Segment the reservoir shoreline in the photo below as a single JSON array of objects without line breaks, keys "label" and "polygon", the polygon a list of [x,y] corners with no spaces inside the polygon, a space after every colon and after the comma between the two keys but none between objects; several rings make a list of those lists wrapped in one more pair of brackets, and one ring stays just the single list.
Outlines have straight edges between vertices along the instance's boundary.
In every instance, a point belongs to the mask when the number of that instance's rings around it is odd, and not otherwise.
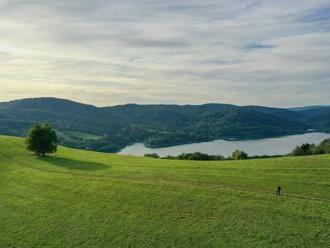
[{"label": "reservoir shoreline", "polygon": [[174,156],[184,153],[201,152],[213,155],[218,155],[229,156],[235,149],[243,150],[252,156],[261,155],[285,155],[292,151],[297,145],[301,145],[304,143],[319,143],[325,139],[330,138],[330,133],[312,132],[308,133],[282,136],[281,137],[246,140],[229,140],[221,139],[205,142],[194,143],[157,148],[149,148],[141,143],[136,143],[125,148],[117,154],[127,155],[142,156],[148,153],[157,153],[161,156],[165,156],[169,155]]}]

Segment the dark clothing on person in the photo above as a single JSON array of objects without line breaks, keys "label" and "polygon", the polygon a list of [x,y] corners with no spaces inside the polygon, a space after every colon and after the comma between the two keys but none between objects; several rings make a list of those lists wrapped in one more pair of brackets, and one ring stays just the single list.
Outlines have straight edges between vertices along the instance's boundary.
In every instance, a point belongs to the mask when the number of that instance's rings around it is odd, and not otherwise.
[{"label": "dark clothing on person", "polygon": [[276,195],[281,195],[281,186],[278,186],[277,188]]}]

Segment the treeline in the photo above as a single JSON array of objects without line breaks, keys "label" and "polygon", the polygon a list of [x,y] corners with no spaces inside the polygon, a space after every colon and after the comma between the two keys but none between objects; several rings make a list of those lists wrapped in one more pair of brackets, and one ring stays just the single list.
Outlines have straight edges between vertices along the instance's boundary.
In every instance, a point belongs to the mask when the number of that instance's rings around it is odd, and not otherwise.
[{"label": "treeline", "polygon": [[145,154],[144,157],[155,158],[167,159],[180,160],[189,160],[208,161],[231,160],[244,160],[249,158],[248,154],[243,151],[237,150],[233,152],[231,156],[227,157],[225,157],[221,155],[211,155],[199,152],[189,153],[183,153],[177,156],[172,156],[160,157],[157,153]]},{"label": "treeline", "polygon": [[330,154],[330,139],[327,139],[318,144],[319,145],[306,143],[300,146],[296,146],[296,147],[291,153],[292,156],[300,156],[315,155],[326,154]]}]

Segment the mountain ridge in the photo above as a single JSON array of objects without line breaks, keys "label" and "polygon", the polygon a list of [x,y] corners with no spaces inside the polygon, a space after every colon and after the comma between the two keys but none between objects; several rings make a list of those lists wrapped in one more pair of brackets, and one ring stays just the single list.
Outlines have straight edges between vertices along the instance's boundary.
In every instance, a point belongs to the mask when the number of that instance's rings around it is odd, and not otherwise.
[{"label": "mountain ridge", "polygon": [[30,98],[0,103],[0,134],[20,136],[24,136],[31,125],[37,122],[48,122],[59,132],[62,144],[73,147],[108,152],[116,152],[128,145],[139,142],[151,147],[160,147],[219,139],[249,139],[264,138],[303,133],[310,130],[330,132],[330,107],[309,108],[298,110],[260,106],[241,106],[219,103],[208,103],[200,105],[151,104],[129,104],[106,107],[98,107],[65,99],[46,97],[42,98]]}]

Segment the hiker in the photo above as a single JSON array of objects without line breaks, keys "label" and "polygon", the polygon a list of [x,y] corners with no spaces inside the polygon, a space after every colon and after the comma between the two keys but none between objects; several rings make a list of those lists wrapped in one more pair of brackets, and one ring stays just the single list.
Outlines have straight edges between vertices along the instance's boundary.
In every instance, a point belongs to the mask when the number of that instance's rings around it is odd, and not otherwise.
[{"label": "hiker", "polygon": [[281,195],[281,186],[278,186],[277,188],[276,195]]}]

